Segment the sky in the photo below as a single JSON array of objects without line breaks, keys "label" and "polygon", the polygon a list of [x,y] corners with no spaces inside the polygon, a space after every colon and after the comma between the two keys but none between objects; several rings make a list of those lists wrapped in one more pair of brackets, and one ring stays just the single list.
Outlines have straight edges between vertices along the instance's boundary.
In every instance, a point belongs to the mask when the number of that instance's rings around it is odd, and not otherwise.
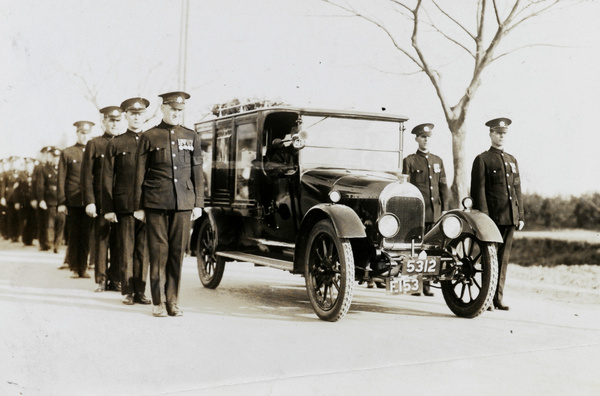
[{"label": "sky", "polygon": [[[101,2],[74,0],[0,0],[0,158],[13,155],[35,157],[43,145],[67,146],[75,143],[75,120],[95,121],[94,135],[101,135],[99,111],[87,96],[89,90],[96,93],[98,106],[118,105],[127,98],[141,95],[151,101],[150,113],[157,111],[160,93],[184,89],[192,95],[186,109],[186,125],[192,127],[215,104],[235,98],[275,99],[294,105],[368,111],[381,111],[408,116],[407,131],[423,122],[435,123],[432,151],[442,157],[452,178],[451,136],[431,83],[395,48],[383,32],[368,22],[350,17],[320,0],[218,0],[190,1],[185,83],[180,77],[181,0],[106,0]],[[501,116],[513,119],[505,149],[519,160],[524,192],[568,196],[600,191],[600,159],[596,109],[600,103],[600,77],[595,70],[600,62],[600,3],[589,1],[537,18],[506,38],[504,51],[532,42],[553,45],[524,48],[491,64],[486,70],[467,118],[466,162],[469,167],[476,155],[490,148],[487,120]],[[439,58],[437,65],[451,95],[460,92],[461,80],[453,75],[468,66],[448,45],[430,48]],[[404,26],[395,13],[386,13],[385,0],[363,1],[370,13],[395,26]],[[464,24],[472,24],[471,0],[440,2],[450,7]],[[405,136],[405,155],[416,150],[415,139],[408,132]]]}]

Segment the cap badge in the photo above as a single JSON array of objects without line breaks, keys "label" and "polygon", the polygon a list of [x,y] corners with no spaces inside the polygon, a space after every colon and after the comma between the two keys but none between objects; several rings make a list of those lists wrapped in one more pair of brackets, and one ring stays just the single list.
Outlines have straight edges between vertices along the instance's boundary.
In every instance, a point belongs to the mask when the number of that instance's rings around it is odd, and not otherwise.
[{"label": "cap badge", "polygon": [[426,132],[430,132],[430,128],[428,126],[424,126],[423,131]]},{"label": "cap badge", "polygon": [[500,127],[505,127],[506,126],[504,121],[500,121],[499,124]]},{"label": "cap badge", "polygon": [[135,102],[133,106],[134,108],[139,109],[141,108],[141,104],[139,102]]},{"label": "cap badge", "polygon": [[183,103],[183,98],[180,96],[178,96],[176,100],[178,104],[179,103]]},{"label": "cap badge", "polygon": [[119,114],[120,113],[116,110],[113,110],[112,115],[114,116],[118,116]]}]

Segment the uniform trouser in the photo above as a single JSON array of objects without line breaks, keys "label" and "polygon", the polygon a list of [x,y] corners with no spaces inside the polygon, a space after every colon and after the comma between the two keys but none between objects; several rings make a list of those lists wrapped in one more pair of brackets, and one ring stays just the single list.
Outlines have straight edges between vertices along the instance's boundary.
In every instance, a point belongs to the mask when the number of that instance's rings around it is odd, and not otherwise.
[{"label": "uniform trouser", "polygon": [[32,244],[34,239],[37,237],[37,220],[36,211],[32,206],[27,205],[20,210],[20,215],[22,216],[21,223],[23,224],[22,239],[23,243],[28,246]]},{"label": "uniform trouser", "polygon": [[134,218],[132,213],[125,213],[121,214],[117,214],[119,235],[121,243],[121,265],[122,295],[137,294],[141,295],[145,294],[146,283],[149,264],[149,256],[147,246],[147,229],[146,224]]},{"label": "uniform trouser", "polygon": [[515,229],[515,225],[498,225],[498,228],[502,236],[504,243],[498,245],[498,262],[499,266],[498,271],[498,281],[497,288],[494,299],[494,305],[502,305],[503,297],[503,291],[509,262],[510,252],[512,247],[513,237]]},{"label": "uniform trouser", "polygon": [[[94,252],[96,256],[94,260],[95,264],[95,279],[96,283],[109,281],[116,282],[120,282],[120,252],[118,243],[117,227],[104,218],[103,215],[99,215],[93,219],[94,225],[94,242],[96,247]],[[110,267],[108,258],[110,250]],[[92,253],[90,248],[90,255]]]},{"label": "uniform trouser", "polygon": [[57,251],[59,247],[63,244],[65,233],[65,229],[66,217],[64,213],[57,213],[57,206],[49,206],[45,212],[46,220],[46,226],[48,230],[48,237],[49,241],[52,241],[54,250]]},{"label": "uniform trouser", "polygon": [[8,203],[7,217],[8,225],[7,223],[8,233],[8,237],[11,241],[16,242],[18,241],[22,231],[22,226],[21,217],[18,210],[14,208],[14,203]]},{"label": "uniform trouser", "polygon": [[49,239],[49,235],[47,215],[48,209],[44,210],[40,208],[36,209],[38,228],[38,233],[37,237],[38,237],[39,246],[40,250],[50,250]]},{"label": "uniform trouser", "polygon": [[89,248],[89,238],[91,226],[89,217],[85,212],[85,207],[68,207],[67,221],[67,225],[69,229],[68,236],[68,243],[66,260],[69,265],[70,270],[82,276],[87,271]]},{"label": "uniform trouser", "polygon": [[8,239],[7,228],[7,209],[5,206],[1,206],[0,209],[0,232],[2,236],[4,239]]},{"label": "uniform trouser", "polygon": [[191,211],[155,210],[146,208],[146,216],[148,239],[148,246],[150,262],[150,271],[152,302],[155,306],[162,303],[177,304],[181,275],[181,271],[184,252],[191,226]]},{"label": "uniform trouser", "polygon": [[97,247],[98,243],[95,239],[96,235],[96,225],[95,218],[89,217],[89,227],[90,227],[88,235],[89,236],[88,249],[88,258],[89,266],[95,265],[96,263],[97,251]]}]

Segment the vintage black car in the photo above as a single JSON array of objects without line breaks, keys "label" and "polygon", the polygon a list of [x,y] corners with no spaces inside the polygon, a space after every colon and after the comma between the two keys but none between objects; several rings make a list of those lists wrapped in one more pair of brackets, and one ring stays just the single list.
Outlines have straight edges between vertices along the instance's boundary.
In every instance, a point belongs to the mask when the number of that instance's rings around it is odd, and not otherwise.
[{"label": "vintage black car", "polygon": [[355,283],[375,282],[386,287],[388,294],[421,292],[424,279],[440,285],[446,304],[457,316],[471,318],[478,316],[491,304],[496,287],[498,266],[495,244],[503,240],[492,220],[484,214],[471,209],[469,197],[463,201],[464,209],[447,211],[430,231],[424,236],[424,204],[422,195],[401,173],[405,117],[389,114],[315,109],[281,106],[247,109],[241,105],[223,115],[194,125],[203,142],[204,170],[206,175],[205,210],[203,217],[195,222],[192,243],[196,253],[200,280],[206,288],[216,288],[222,280],[226,261],[241,261],[280,269],[304,276],[309,299],[318,317],[327,321],[337,321],[345,315],[350,307]]}]

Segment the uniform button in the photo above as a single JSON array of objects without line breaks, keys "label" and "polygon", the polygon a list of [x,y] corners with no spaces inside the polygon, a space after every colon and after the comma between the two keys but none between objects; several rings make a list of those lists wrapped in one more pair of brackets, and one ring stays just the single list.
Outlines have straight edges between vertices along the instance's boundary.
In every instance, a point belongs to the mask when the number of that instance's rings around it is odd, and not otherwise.
[{"label": "uniform button", "polygon": [[432,176],[429,176],[429,179],[432,179]]},{"label": "uniform button", "polygon": [[509,189],[512,187],[509,185],[508,188]]},{"label": "uniform button", "polygon": [[178,166],[174,166],[173,170],[174,168],[176,171],[177,167]]},{"label": "uniform button", "polygon": [[176,143],[172,141],[171,144],[174,145]]},{"label": "uniform button", "polygon": [[174,178],[174,182],[177,182],[179,180],[175,179]]},{"label": "uniform button", "polygon": [[176,157],[176,154],[172,154],[172,157]]},{"label": "uniform button", "polygon": [[431,168],[430,164],[429,166],[428,164],[428,168]]},{"label": "uniform button", "polygon": [[512,196],[511,197],[510,195],[509,200],[512,200]]},{"label": "uniform button", "polygon": [[509,176],[508,172],[506,175],[507,179]]},{"label": "uniform button", "polygon": [[433,189],[432,185],[430,188],[431,189]]},{"label": "uniform button", "polygon": [[140,138],[137,136],[135,136],[135,139],[138,140]]},{"label": "uniform button", "polygon": [[509,163],[505,162],[505,165],[508,166],[508,164]]},{"label": "uniform button", "polygon": [[430,198],[433,202],[434,198],[433,197]]},{"label": "uniform button", "polygon": [[170,130],[171,134],[174,134],[174,131],[172,129],[171,132]]}]

